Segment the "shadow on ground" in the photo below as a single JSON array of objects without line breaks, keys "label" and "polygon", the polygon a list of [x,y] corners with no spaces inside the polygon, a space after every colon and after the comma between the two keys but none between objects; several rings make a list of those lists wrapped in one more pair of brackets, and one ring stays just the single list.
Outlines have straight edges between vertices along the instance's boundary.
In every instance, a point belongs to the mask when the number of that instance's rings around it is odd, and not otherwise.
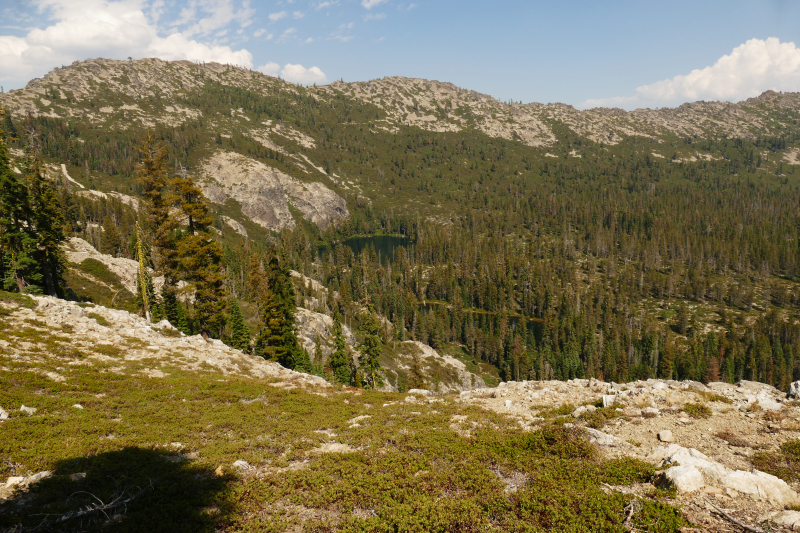
[{"label": "shadow on ground", "polygon": [[0,531],[19,533],[31,531],[54,532],[100,531],[111,532],[190,532],[214,531],[215,527],[226,522],[231,512],[224,499],[230,478],[216,476],[212,470],[200,466],[181,456],[133,447],[117,451],[62,461],[57,464],[51,477],[44,479],[0,505]]}]

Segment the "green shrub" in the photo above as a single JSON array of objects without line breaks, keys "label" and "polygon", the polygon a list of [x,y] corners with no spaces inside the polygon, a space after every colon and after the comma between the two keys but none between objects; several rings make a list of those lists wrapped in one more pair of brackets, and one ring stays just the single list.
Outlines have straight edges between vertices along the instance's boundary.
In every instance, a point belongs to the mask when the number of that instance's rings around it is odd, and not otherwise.
[{"label": "green shrub", "polygon": [[93,312],[87,313],[87,317],[94,319],[96,321],[98,325],[104,326],[108,326],[110,324],[109,323],[103,316]]},{"label": "green shrub", "polygon": [[710,408],[704,404],[688,403],[683,406],[683,411],[690,416],[698,419],[711,417],[712,413]]}]

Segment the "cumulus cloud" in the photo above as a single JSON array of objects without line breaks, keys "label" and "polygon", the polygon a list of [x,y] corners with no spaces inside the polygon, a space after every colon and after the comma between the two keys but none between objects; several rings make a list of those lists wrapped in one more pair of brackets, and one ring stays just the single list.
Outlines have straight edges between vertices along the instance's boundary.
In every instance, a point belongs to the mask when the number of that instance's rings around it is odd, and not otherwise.
[{"label": "cumulus cloud", "polygon": [[284,11],[280,12],[272,13],[268,16],[270,20],[270,21],[275,22],[280,20],[286,17],[288,12]]},{"label": "cumulus cloud", "polygon": [[602,107],[620,107],[628,109],[639,107],[659,107],[700,100],[714,100],[737,101],[756,96],[767,90],[800,91],[800,49],[791,42],[782,43],[776,38],[752,39],[737,47],[729,54],[721,57],[713,65],[651,84],[638,87],[635,95],[602,99],[590,99],[578,105],[582,108]]},{"label": "cumulus cloud", "polygon": [[54,67],[91,57],[101,57],[123,59],[129,57],[157,57],[168,60],[184,59],[237,64],[248,68],[252,67],[252,54],[246,49],[235,50],[215,42],[204,42],[191,37],[222,29],[222,25],[207,23],[197,13],[217,13],[221,17],[239,21],[241,27],[246,27],[248,21],[243,18],[249,11],[245,2],[243,11],[232,10],[232,2],[224,0],[208,0],[191,3],[180,15],[190,25],[185,32],[175,31],[165,36],[154,23],[160,17],[163,4],[158,2],[148,5],[140,0],[84,0],[79,3],[69,0],[38,0],[37,6],[48,13],[52,24],[43,28],[34,28],[24,37],[0,35],[0,81],[7,87],[19,87],[32,77],[40,76]]},{"label": "cumulus cloud", "polygon": [[319,83],[325,83],[327,79],[326,75],[318,67],[314,66],[307,69],[299,64],[286,64],[281,71],[281,74],[284,79],[291,82],[304,84]]},{"label": "cumulus cloud", "polygon": [[361,5],[368,10],[378,5],[386,2],[388,0],[362,0]]},{"label": "cumulus cloud", "polygon": [[368,13],[364,18],[365,21],[374,20],[380,20],[386,18],[386,14],[384,13]]},{"label": "cumulus cloud", "polygon": [[256,69],[259,71],[270,76],[279,76],[290,82],[303,84],[322,83],[327,83],[327,77],[322,70],[315,66],[306,68],[299,64],[293,64],[287,63],[282,69],[276,62],[270,62]]},{"label": "cumulus cloud", "polygon": [[277,77],[280,72],[280,65],[274,62],[269,62],[264,65],[257,68],[257,70],[267,75]]}]

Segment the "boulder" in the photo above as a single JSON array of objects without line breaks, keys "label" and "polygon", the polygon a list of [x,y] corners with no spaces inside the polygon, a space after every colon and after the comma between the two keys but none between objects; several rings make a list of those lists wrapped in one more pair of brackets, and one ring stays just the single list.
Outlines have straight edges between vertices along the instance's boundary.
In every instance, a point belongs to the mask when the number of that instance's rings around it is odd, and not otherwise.
[{"label": "boulder", "polygon": [[238,460],[233,463],[234,468],[235,468],[241,471],[248,471],[253,469],[253,468],[250,464],[243,460]]},{"label": "boulder", "polygon": [[0,421],[4,421],[8,419],[10,414],[0,407]]},{"label": "boulder", "polygon": [[29,415],[29,416],[35,414],[37,410],[38,409],[34,407],[30,407],[23,405],[22,405],[20,409],[20,411],[25,413]]},{"label": "boulder", "polygon": [[663,488],[675,487],[678,492],[694,492],[703,488],[705,485],[703,477],[699,469],[694,466],[687,465],[673,466],[661,473],[656,477],[655,482],[656,486]]},{"label": "boulder", "polygon": [[618,438],[595,429],[591,428],[585,428],[589,442],[596,445],[601,446],[614,447],[622,445],[623,441]]},{"label": "boulder", "polygon": [[736,470],[722,477],[720,482],[723,487],[730,488],[750,496],[756,499],[768,500],[782,506],[791,506],[800,505],[800,496],[785,482],[775,476],[756,470],[749,472]]},{"label": "boulder", "polygon": [[794,530],[800,530],[800,512],[789,510],[783,511],[775,511],[764,516],[758,521],[770,521],[777,525]]},{"label": "boulder", "polygon": [[668,430],[663,430],[658,433],[658,439],[662,442],[671,443],[675,441],[674,435],[673,435],[672,431]]},{"label": "boulder", "polygon": [[659,415],[660,413],[659,409],[654,407],[647,407],[643,409],[642,408],[641,414],[646,417],[653,417]]},{"label": "boulder", "polygon": [[426,396],[431,396],[434,394],[432,391],[421,389],[411,389],[406,392],[409,394],[421,395]]},{"label": "boulder", "polygon": [[603,395],[602,400],[603,407],[606,408],[610,407],[614,404],[616,400],[616,396],[614,395]]},{"label": "boulder", "polygon": [[800,381],[796,381],[792,383],[791,382],[787,398],[796,399],[800,397]]}]

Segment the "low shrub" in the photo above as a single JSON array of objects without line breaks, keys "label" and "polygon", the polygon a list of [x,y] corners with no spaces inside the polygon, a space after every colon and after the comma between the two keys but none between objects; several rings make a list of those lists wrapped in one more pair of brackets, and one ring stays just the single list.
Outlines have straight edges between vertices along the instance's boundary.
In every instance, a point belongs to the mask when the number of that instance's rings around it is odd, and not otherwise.
[{"label": "low shrub", "polygon": [[704,404],[692,403],[688,403],[684,405],[683,410],[684,412],[693,418],[702,419],[711,417],[712,413],[710,408]]}]

